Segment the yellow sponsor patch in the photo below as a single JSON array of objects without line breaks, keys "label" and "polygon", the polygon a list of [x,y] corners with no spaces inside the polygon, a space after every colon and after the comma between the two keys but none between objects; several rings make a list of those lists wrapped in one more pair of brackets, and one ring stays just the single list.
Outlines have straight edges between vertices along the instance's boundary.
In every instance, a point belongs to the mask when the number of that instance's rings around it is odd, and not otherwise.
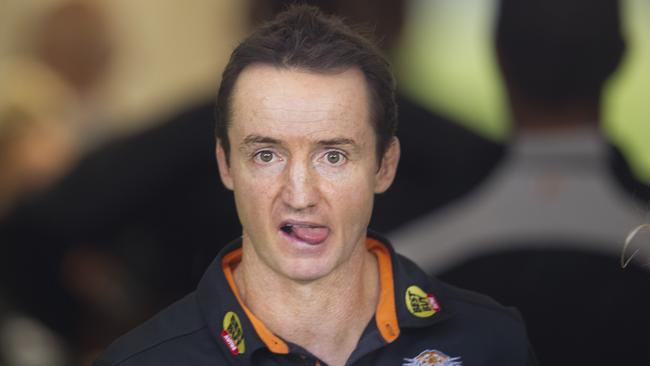
[{"label": "yellow sponsor patch", "polygon": [[406,306],[412,315],[423,318],[430,317],[439,311],[439,306],[433,295],[425,293],[422,289],[417,286],[413,285],[406,290],[405,297]]},{"label": "yellow sponsor patch", "polygon": [[220,335],[230,350],[233,355],[243,354],[245,351],[245,345],[243,333],[243,329],[239,318],[235,312],[229,311],[225,316],[223,322],[223,329]]}]

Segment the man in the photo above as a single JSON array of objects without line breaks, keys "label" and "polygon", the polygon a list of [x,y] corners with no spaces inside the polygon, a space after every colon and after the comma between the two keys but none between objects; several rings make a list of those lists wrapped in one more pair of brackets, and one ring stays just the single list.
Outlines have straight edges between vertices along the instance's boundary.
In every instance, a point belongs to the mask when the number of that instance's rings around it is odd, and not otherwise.
[{"label": "man", "polygon": [[408,260],[395,254],[388,242],[367,232],[375,194],[388,189],[395,175],[400,154],[399,141],[395,138],[396,120],[393,79],[386,62],[366,39],[356,34],[336,18],[324,17],[315,7],[293,7],[263,26],[238,46],[224,72],[216,107],[217,157],[222,183],[233,191],[243,231],[242,238],[223,249],[209,268],[195,291],[113,344],[95,365],[277,365],[281,364],[376,365],[521,365],[534,363],[523,325],[516,312],[504,309],[487,298],[450,287],[429,277]]}]

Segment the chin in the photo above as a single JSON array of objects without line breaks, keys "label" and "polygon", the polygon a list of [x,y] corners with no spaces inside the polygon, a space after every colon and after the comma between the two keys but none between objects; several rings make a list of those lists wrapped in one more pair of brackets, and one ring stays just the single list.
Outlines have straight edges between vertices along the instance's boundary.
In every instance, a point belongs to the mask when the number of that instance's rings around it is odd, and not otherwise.
[{"label": "chin", "polygon": [[298,260],[299,263],[286,263],[283,272],[286,277],[292,280],[300,282],[309,282],[318,280],[325,277],[333,271],[332,266],[326,265],[321,258],[321,260]]}]

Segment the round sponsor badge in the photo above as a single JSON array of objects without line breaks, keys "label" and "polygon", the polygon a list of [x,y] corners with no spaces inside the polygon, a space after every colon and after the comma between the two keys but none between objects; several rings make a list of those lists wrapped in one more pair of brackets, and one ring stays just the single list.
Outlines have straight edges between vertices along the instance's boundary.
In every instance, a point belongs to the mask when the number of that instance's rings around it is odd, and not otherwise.
[{"label": "round sponsor badge", "polygon": [[418,286],[412,285],[406,290],[405,297],[406,306],[412,315],[423,318],[429,317],[438,312],[439,308],[433,296],[426,293],[420,288]]}]

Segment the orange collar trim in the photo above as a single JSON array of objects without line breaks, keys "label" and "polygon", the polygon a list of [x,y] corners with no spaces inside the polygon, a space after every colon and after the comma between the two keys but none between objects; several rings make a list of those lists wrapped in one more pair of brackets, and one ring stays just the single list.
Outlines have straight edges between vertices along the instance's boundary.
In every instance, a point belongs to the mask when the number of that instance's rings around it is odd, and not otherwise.
[{"label": "orange collar trim", "polygon": [[380,292],[375,317],[376,324],[382,336],[387,343],[391,343],[397,339],[400,333],[395,302],[393,272],[391,257],[388,248],[378,240],[371,238],[367,238],[366,243],[367,249],[377,257],[380,283]]},{"label": "orange collar trim", "polygon": [[240,262],[242,257],[242,249],[239,248],[225,255],[222,261],[222,267],[227,281],[240,305],[251,322],[256,332],[271,352],[278,354],[289,354],[289,347],[284,341],[272,333],[250,310],[241,299],[240,295],[233,278],[232,269],[232,265]]},{"label": "orange collar trim", "polygon": [[[379,300],[376,308],[375,321],[380,333],[386,342],[390,343],[397,339],[400,333],[397,317],[394,294],[394,287],[392,263],[389,251],[380,241],[372,238],[367,238],[366,243],[367,249],[377,257],[380,285]],[[239,248],[225,255],[222,261],[222,268],[227,281],[237,300],[252,324],[255,330],[271,352],[278,354],[289,354],[289,347],[284,341],[272,333],[250,310],[242,301],[238,290],[234,281],[232,270],[232,266],[241,261],[243,249]]]}]

